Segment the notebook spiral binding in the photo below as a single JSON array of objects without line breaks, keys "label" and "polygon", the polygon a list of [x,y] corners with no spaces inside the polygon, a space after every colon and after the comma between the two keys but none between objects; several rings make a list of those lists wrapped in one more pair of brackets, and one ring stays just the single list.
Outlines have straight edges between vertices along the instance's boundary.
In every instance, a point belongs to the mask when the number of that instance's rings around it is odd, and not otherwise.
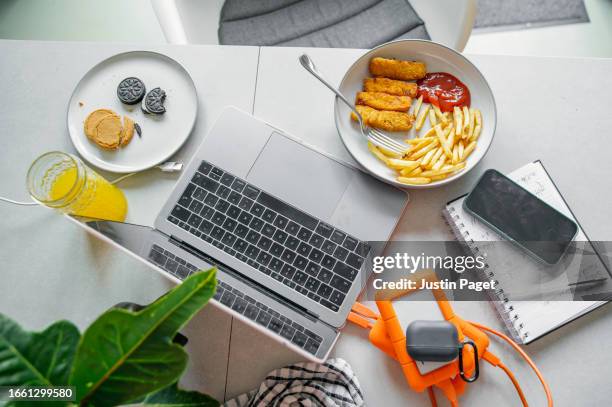
[{"label": "notebook spiral binding", "polygon": [[[503,289],[498,289],[494,291],[487,290],[488,295],[500,318],[515,341],[522,343],[529,338],[529,333],[525,325],[520,320],[520,314],[514,311],[515,308],[510,298],[505,294]],[[456,214],[456,210],[452,207],[448,207],[443,210],[443,216],[445,221],[459,242],[463,244],[475,257],[481,250],[470,236],[468,231],[464,230],[464,225],[460,217]],[[485,262],[485,267],[477,270],[478,278],[483,281],[488,281],[493,280],[498,283],[495,277],[495,273]]]}]

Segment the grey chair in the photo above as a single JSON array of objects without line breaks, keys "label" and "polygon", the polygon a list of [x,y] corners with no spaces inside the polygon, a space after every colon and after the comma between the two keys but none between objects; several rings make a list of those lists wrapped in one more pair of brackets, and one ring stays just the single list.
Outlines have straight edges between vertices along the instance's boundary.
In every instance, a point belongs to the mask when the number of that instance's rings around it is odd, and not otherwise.
[{"label": "grey chair", "polygon": [[360,48],[370,48],[383,42],[399,38],[429,38],[461,51],[465,47],[473,26],[476,9],[476,0],[173,0],[152,0],[153,7],[168,42],[182,44],[191,43],[257,45],[345,47]]}]

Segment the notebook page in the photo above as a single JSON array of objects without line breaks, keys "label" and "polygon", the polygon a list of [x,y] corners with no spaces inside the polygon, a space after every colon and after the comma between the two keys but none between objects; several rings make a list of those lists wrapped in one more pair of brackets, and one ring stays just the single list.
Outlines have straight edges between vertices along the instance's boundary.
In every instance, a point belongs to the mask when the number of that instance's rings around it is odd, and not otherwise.
[{"label": "notebook page", "polygon": [[[463,209],[464,197],[449,204],[463,223],[460,228],[470,236],[477,243],[480,250],[487,254],[487,262],[503,290],[509,293],[511,303],[506,306],[507,316],[516,325],[522,324],[527,327],[529,341],[540,336],[600,303],[596,301],[586,302],[572,302],[573,294],[568,285],[567,275],[562,272],[557,272],[549,266],[540,264],[520,248],[512,244]],[[568,217],[574,219],[569,209],[541,164],[536,162],[526,165],[509,174],[508,177]],[[539,291],[548,292],[554,295],[555,301],[540,300],[536,301],[525,301],[534,298],[532,293],[525,293],[521,302],[521,290],[525,287],[538,287]],[[559,267],[580,268],[580,256],[566,256],[569,261],[579,262],[572,264],[560,264]],[[574,241],[579,242],[589,242],[580,227]],[[485,242],[499,242],[494,244]],[[565,286],[565,290],[558,289]]]}]

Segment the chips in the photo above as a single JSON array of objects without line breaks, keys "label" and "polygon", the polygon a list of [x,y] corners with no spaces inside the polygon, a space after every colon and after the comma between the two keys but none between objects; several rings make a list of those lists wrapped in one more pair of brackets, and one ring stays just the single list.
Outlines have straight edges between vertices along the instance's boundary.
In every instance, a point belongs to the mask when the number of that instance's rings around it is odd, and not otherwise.
[{"label": "chips", "polygon": [[[415,128],[418,137],[403,140],[409,147],[403,156],[372,144],[368,142],[368,149],[388,167],[396,171],[398,182],[409,185],[424,185],[450,177],[465,169],[467,159],[475,149],[482,129],[482,115],[480,111],[466,106],[457,107],[451,112],[444,113],[436,106],[422,103],[420,98],[413,103],[413,114],[417,116]],[[427,131],[423,130],[419,132],[427,121],[432,125]]]}]

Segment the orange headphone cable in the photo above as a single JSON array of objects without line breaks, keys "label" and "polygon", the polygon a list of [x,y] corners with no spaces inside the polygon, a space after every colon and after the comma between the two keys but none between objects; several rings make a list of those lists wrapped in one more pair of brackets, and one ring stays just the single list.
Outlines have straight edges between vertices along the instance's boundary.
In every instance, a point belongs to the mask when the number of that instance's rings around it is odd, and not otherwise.
[{"label": "orange headphone cable", "polygon": [[[477,328],[495,335],[502,339],[512,346],[530,366],[540,381],[544,389],[549,407],[553,407],[553,403],[551,391],[542,374],[527,353],[510,338],[504,334],[491,328],[475,322],[469,321],[467,322],[469,323]],[[507,373],[519,393],[522,401],[526,406],[526,401],[515,377],[505,365],[499,363],[498,366]]]}]

